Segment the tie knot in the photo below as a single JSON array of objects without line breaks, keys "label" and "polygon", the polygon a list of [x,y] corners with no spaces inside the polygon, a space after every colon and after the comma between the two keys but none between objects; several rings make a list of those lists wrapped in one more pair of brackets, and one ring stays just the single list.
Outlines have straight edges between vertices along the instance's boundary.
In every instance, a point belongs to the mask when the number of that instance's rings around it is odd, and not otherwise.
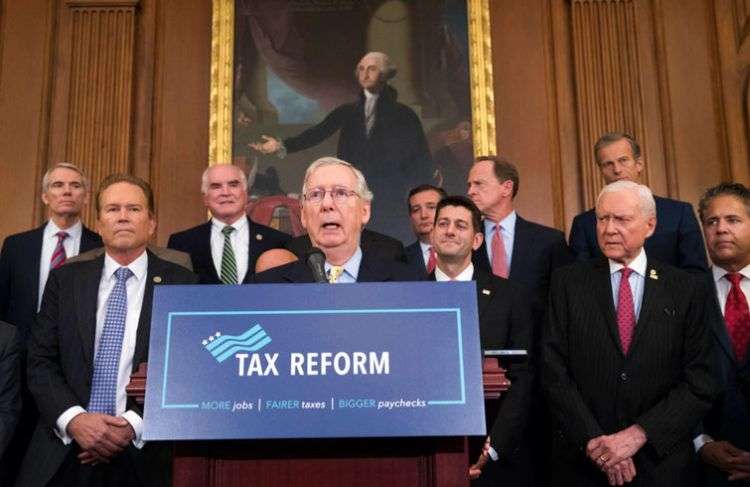
[{"label": "tie knot", "polygon": [[233,226],[229,225],[226,225],[222,230],[222,232],[225,236],[229,236],[235,229]]},{"label": "tie knot", "polygon": [[738,286],[743,277],[740,273],[732,272],[733,273],[729,273],[725,274],[725,276],[730,283],[734,286]]},{"label": "tie knot", "polygon": [[342,274],[344,270],[343,266],[332,265],[329,271],[329,283],[336,283]]},{"label": "tie knot", "polygon": [[627,267],[623,267],[621,270],[622,276],[624,279],[628,279],[631,274],[632,274],[633,270],[633,269]]},{"label": "tie knot", "polygon": [[69,234],[67,232],[63,231],[60,231],[55,234],[60,241],[62,241],[68,237],[69,237]]},{"label": "tie knot", "polygon": [[126,282],[129,278],[133,276],[132,272],[129,268],[125,267],[121,267],[115,271],[115,276],[118,281],[122,282]]}]

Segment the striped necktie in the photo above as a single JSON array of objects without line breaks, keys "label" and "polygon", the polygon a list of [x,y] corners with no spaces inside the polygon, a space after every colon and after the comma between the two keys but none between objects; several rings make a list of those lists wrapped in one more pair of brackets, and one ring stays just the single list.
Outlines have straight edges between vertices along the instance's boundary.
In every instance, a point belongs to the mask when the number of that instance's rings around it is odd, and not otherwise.
[{"label": "striped necktie", "polygon": [[126,281],[134,275],[131,270],[126,267],[122,267],[115,271],[116,282],[107,300],[105,319],[94,362],[94,369],[91,388],[88,412],[96,412],[114,416],[116,412],[117,383],[122,345],[127,315],[127,296]]},{"label": "striped necktie", "polygon": [[231,226],[226,226],[221,230],[224,235],[224,240],[220,273],[220,279],[223,284],[237,284],[238,282],[236,261],[230,237],[230,234],[236,229]]},{"label": "striped necktie", "polygon": [[55,269],[59,267],[66,262],[66,252],[64,247],[63,242],[69,235],[66,231],[58,231],[55,235],[58,239],[58,241],[52,255],[50,262],[50,269]]}]

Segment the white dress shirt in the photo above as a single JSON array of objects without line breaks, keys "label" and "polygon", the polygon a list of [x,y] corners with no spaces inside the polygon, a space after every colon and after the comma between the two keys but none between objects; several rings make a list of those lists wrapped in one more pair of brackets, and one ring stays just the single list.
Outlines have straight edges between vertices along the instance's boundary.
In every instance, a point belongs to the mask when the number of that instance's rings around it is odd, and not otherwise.
[{"label": "white dress shirt", "polygon": [[426,270],[429,262],[430,253],[430,249],[433,246],[429,243],[425,243],[421,241],[419,241],[419,245],[422,253],[424,265]]},{"label": "white dress shirt", "polygon": [[[340,284],[353,283],[357,282],[358,274],[362,258],[362,251],[360,247],[357,247],[355,253],[342,265],[343,271],[337,280],[335,284]],[[324,264],[324,269],[328,277],[332,266],[327,260]]]},{"label": "white dress shirt", "polygon": [[[148,264],[147,252],[144,251],[139,257],[127,266],[134,275],[126,281],[127,303],[127,314],[123,338],[118,372],[116,404],[116,416],[121,416],[129,422],[135,431],[134,446],[141,448],[144,443],[141,439],[143,428],[143,420],[134,410],[125,410],[127,398],[126,387],[130,381],[138,327],[146,284]],[[122,266],[105,253],[103,270],[99,286],[97,301],[96,326],[94,356],[95,357],[104,326],[107,300],[117,281],[114,273]],[[72,440],[66,430],[69,423],[76,415],[87,411],[79,405],[70,408],[61,414],[56,421],[57,429],[56,433],[67,446]]]},{"label": "white dress shirt", "polygon": [[[630,275],[628,280],[630,285],[632,295],[636,322],[638,320],[643,298],[644,287],[647,268],[647,259],[645,251],[642,247],[641,251],[635,259],[629,263],[627,267],[633,271]],[[619,271],[626,266],[619,263],[609,260],[610,278],[615,312],[617,309],[619,294],[619,288],[622,275]]]},{"label": "white dress shirt", "polygon": [[237,270],[237,275],[238,283],[242,283],[248,271],[249,251],[249,226],[247,217],[243,214],[239,219],[229,224],[224,223],[212,217],[211,236],[211,250],[212,258],[217,274],[221,276],[221,265],[224,243],[224,235],[221,230],[228,225],[230,225],[236,229],[230,235],[230,240],[234,253]]},{"label": "white dress shirt", "polygon": [[43,231],[41,256],[39,272],[39,287],[37,307],[37,311],[39,311],[45,286],[49,275],[51,259],[58,242],[57,232],[64,231],[68,233],[68,237],[63,240],[63,244],[66,254],[66,259],[78,255],[80,249],[80,245],[82,232],[82,223],[79,221],[69,228],[62,230],[51,220],[49,220]]},{"label": "white dress shirt", "polygon": [[472,280],[474,272],[474,265],[470,262],[468,266],[455,277],[457,278],[451,278],[446,274],[437,266],[435,268],[435,279],[437,282],[456,281],[463,281],[467,282]]},{"label": "white dress shirt", "polygon": [[515,211],[510,211],[512,212],[499,222],[496,223],[486,218],[483,220],[484,226],[485,245],[488,257],[490,263],[492,263],[492,240],[495,230],[497,224],[499,224],[505,250],[508,271],[511,267],[515,230],[517,215]]}]

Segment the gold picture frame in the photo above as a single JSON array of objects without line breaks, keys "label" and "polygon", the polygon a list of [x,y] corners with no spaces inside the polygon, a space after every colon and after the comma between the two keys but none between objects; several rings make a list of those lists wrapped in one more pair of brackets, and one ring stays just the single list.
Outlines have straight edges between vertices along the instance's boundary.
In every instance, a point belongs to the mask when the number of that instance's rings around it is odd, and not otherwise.
[{"label": "gold picture frame", "polygon": [[[213,0],[212,24],[210,104],[209,133],[209,165],[232,162],[232,110],[233,94],[234,0]],[[469,23],[469,45],[470,57],[469,62],[472,110],[473,144],[475,154],[496,154],[496,146],[492,54],[490,24],[489,0],[467,0],[467,8]]]}]

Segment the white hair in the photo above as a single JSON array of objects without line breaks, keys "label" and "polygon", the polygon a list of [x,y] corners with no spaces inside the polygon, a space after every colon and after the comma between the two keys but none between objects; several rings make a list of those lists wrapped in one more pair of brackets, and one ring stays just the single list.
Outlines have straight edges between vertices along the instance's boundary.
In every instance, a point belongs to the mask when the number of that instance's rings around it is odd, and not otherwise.
[{"label": "white hair", "polygon": [[201,193],[205,195],[207,193],[209,184],[208,179],[209,172],[215,167],[220,166],[230,166],[235,168],[239,174],[239,178],[244,190],[247,191],[248,184],[246,176],[243,170],[239,167],[235,165],[231,164],[223,164],[219,163],[210,166],[205,169],[202,175],[201,180]]},{"label": "white hair", "polygon": [[71,170],[77,173],[81,176],[82,185],[86,191],[90,191],[90,183],[87,177],[83,173],[80,168],[75,165],[71,163],[65,162],[61,162],[56,164],[47,170],[43,176],[41,185],[42,193],[46,193],[48,190],[51,183],[50,179],[52,174],[55,170],[63,168]]},{"label": "white hair", "polygon": [[599,206],[599,202],[604,194],[609,193],[616,193],[626,191],[630,191],[638,197],[639,203],[639,208],[644,215],[649,216],[656,216],[656,210],[655,201],[651,190],[647,186],[628,180],[620,180],[609,184],[602,189],[597,198],[596,206]]},{"label": "white hair", "polygon": [[362,60],[369,56],[375,57],[379,61],[383,80],[387,81],[395,77],[397,73],[397,68],[391,61],[388,55],[382,52],[375,51],[371,51],[364,55],[357,64],[357,68],[355,68],[355,77],[357,77],[357,69]]},{"label": "white hair", "polygon": [[357,180],[357,185],[356,192],[363,201],[371,202],[374,196],[368,186],[363,173],[351,164],[335,157],[323,157],[316,160],[310,164],[305,173],[300,200],[304,205],[304,197],[307,193],[308,185],[308,181],[314,171],[321,167],[335,165],[343,166],[349,168],[354,174]]}]

